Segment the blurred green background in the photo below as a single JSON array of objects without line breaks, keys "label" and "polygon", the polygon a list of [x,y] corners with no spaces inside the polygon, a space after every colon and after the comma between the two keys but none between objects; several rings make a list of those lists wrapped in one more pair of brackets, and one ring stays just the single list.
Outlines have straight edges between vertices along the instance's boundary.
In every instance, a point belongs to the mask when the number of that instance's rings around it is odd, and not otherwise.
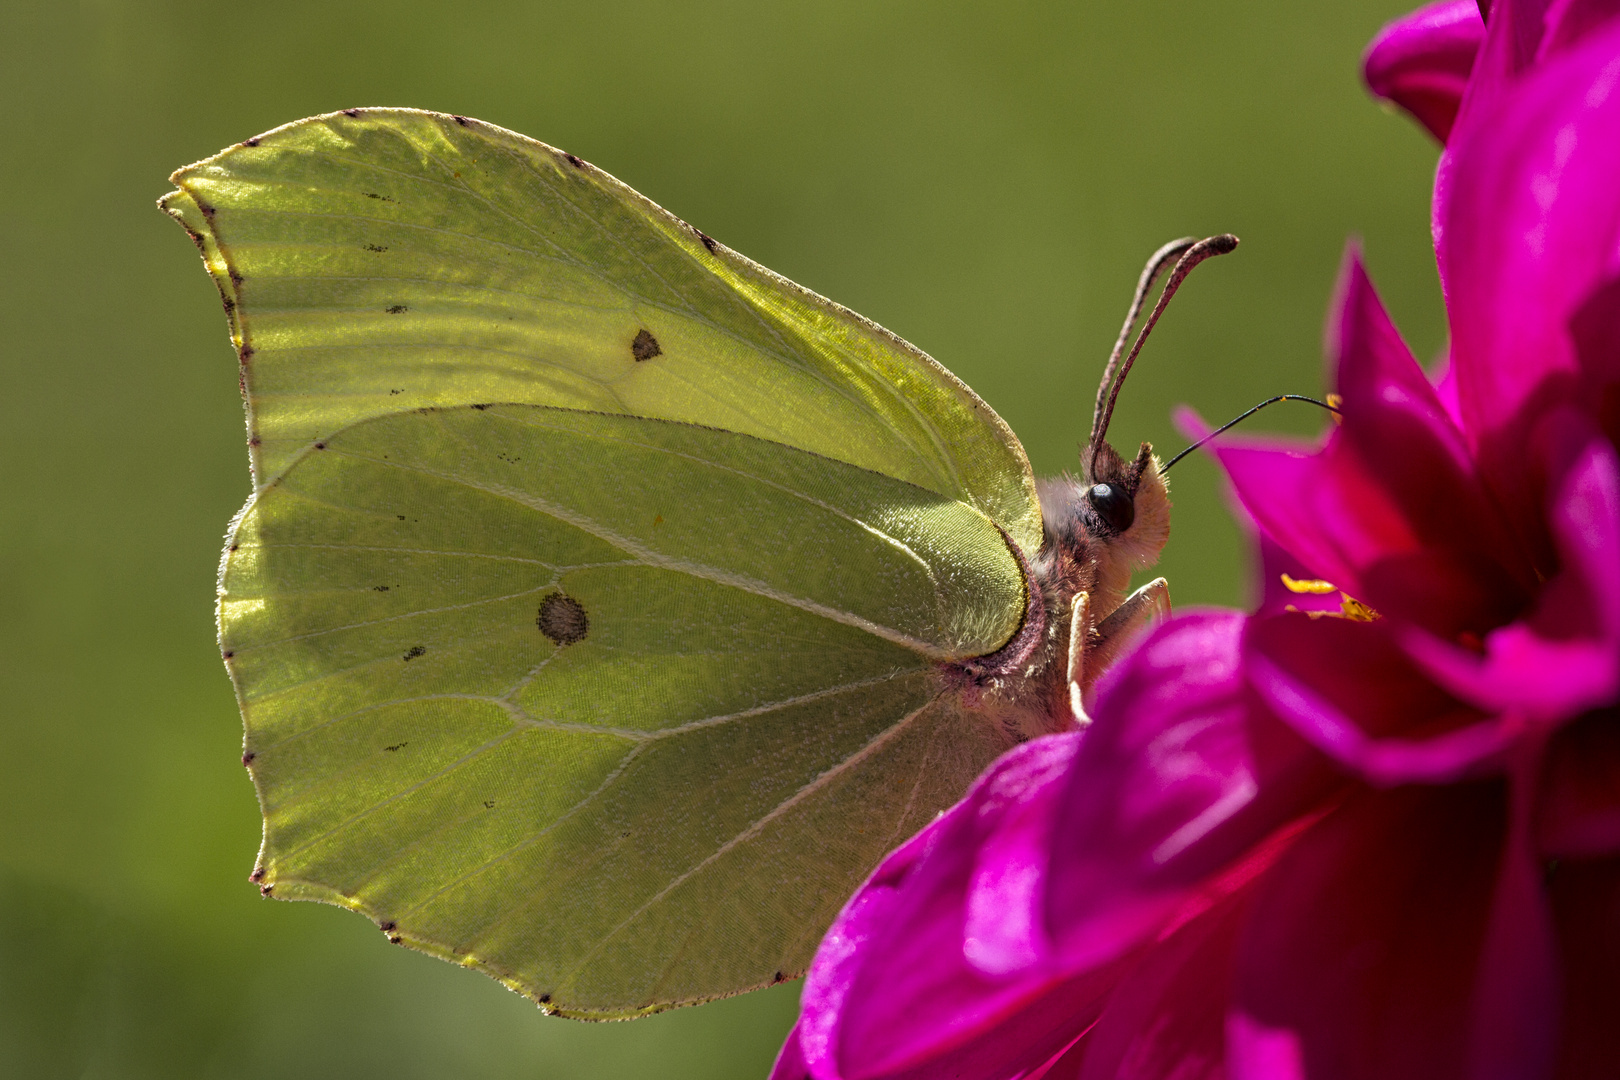
[{"label": "blurred green background", "polygon": [[[185,235],[153,207],[171,169],[303,115],[352,106],[409,105],[473,115],[537,137],[598,164],[730,246],[898,331],[962,375],[1012,424],[1042,474],[1073,466],[1097,376],[1143,258],[1168,237],[1233,230],[1244,248],[1198,272],[1170,312],[1123,396],[1113,440],[1179,448],[1167,414],[1180,401],[1222,420],[1269,394],[1321,391],[1320,326],[1345,236],[1362,235],[1372,272],[1420,356],[1442,345],[1443,321],[1425,223],[1435,149],[1415,127],[1374,107],[1358,85],[1358,52],[1403,0],[1161,0],[959,4],[859,0],[798,5],[679,0],[207,3],[198,0],[5,0],[0,14],[0,764],[0,1074],[9,1077],[762,1077],[794,1013],[796,986],[622,1025],[554,1020],[482,976],[390,946],[370,923],[335,909],[263,901],[248,880],[260,829],[230,688],[214,647],[211,605],[220,535],[249,490],[235,368],[216,294]],[[1194,460],[1175,473],[1176,529],[1164,562],[1177,602],[1242,603],[1247,555],[1212,468]],[[1280,406],[1256,426],[1305,433],[1321,427],[1314,409]]]}]

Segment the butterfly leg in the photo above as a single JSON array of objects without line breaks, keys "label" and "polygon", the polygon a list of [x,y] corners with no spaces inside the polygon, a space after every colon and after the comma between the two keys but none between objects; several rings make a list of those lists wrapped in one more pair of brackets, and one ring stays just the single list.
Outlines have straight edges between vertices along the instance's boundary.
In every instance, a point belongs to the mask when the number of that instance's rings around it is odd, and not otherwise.
[{"label": "butterfly leg", "polygon": [[1084,725],[1090,722],[1082,703],[1082,696],[1141,632],[1168,618],[1171,612],[1168,584],[1165,578],[1158,578],[1137,589],[1117,608],[1087,633],[1090,621],[1089,595],[1076,596],[1071,625],[1069,671],[1071,707],[1079,723]]},{"label": "butterfly leg", "polygon": [[1075,723],[1082,728],[1088,726],[1092,722],[1083,705],[1081,684],[1085,673],[1090,632],[1090,606],[1089,593],[1079,592],[1072,601],[1067,674],[1071,710]]},{"label": "butterfly leg", "polygon": [[1088,652],[1084,683],[1087,688],[1107,669],[1140,633],[1169,618],[1171,611],[1168,583],[1165,578],[1157,578],[1135,591],[1114,611],[1095,626],[1095,638]]}]

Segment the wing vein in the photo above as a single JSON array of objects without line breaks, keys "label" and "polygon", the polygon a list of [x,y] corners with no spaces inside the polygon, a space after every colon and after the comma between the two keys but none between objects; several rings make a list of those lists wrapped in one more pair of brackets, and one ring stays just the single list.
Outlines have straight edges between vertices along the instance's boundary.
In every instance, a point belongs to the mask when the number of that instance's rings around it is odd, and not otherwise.
[{"label": "wing vein", "polygon": [[[557,578],[555,574],[551,579],[543,583],[512,593],[430,608],[421,608],[379,618],[319,629],[275,639],[235,647],[234,652],[238,657],[258,650],[321,637],[346,631],[381,625],[417,617],[467,609],[511,600],[555,586]],[[368,592],[372,590],[362,588],[351,591]],[[293,593],[302,596],[312,595],[308,593]],[[285,596],[289,593],[278,593],[277,596]]]},{"label": "wing vein", "polygon": [[600,523],[522,491],[479,483],[447,472],[344,452],[348,456],[382,466],[404,469],[460,484],[496,497],[506,499],[572,526],[624,552],[645,565],[668,570],[754,594],[858,629],[933,659],[945,661],[954,658],[935,645],[850,612],[785,592],[757,579],[690,560],[667,556],[608,529]]},{"label": "wing vein", "polygon": [[[897,677],[890,675],[831,688],[796,698],[736,713],[695,722],[642,740],[635,745],[598,786],[544,827],[522,841],[477,865],[469,868],[416,902],[405,911],[413,912],[426,906],[445,893],[490,868],[508,860],[544,839],[608,789],[643,750],[666,737],[709,726],[755,717],[838,693],[862,689],[869,685]],[[891,727],[901,727],[936,699],[937,695],[914,712],[903,718]],[[863,747],[853,758],[865,753],[867,748]]]},{"label": "wing vein", "polygon": [[770,811],[754,821],[703,859],[680,874],[606,933],[559,982],[566,985],[586,967],[592,958],[638,917],[705,868],[736,848],[757,836],[772,822],[815,794],[842,774],[856,767],[903,733],[915,719],[938,701],[941,695],[936,695],[880,733],[854,754],[821,773]]}]

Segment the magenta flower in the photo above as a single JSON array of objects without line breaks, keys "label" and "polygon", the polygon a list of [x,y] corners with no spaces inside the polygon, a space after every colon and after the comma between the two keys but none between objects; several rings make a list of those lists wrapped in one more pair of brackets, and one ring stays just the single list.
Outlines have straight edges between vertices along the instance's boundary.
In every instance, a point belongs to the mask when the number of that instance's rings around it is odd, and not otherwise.
[{"label": "magenta flower", "polygon": [[1363,58],[1363,75],[1370,90],[1405,109],[1444,144],[1455,121],[1460,102],[1484,35],[1484,23],[1475,0],[1440,0],[1390,23],[1372,40]]},{"label": "magenta flower", "polygon": [[887,859],[833,925],[806,980],[801,1018],[777,1065],[777,1080],[956,1077],[992,1080],[1596,1077],[1620,1075],[1620,350],[1620,24],[1599,3],[1497,0],[1449,116],[1414,72],[1457,69],[1455,52],[1391,45],[1404,33],[1419,44],[1432,8],[1385,31],[1369,51],[1369,77],[1448,141],[1436,192],[1436,240],[1453,334],[1447,375],[1434,386],[1402,343],[1352,250],[1329,328],[1344,418],[1320,447],[1221,444],[1216,451],[1259,535],[1266,593],[1257,612],[1187,614],[1158,629],[1099,682],[1089,730],[1032,741],[1000,759],[959,805]]}]

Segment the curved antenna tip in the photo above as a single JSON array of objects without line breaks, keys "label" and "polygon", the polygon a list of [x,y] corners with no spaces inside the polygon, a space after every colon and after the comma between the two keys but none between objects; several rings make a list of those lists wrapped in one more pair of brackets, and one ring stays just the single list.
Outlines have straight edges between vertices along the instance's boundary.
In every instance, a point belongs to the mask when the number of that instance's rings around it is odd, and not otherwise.
[{"label": "curved antenna tip", "polygon": [[[1105,439],[1119,392],[1140,351],[1182,282],[1193,269],[1210,257],[1227,254],[1238,246],[1238,237],[1223,232],[1188,245],[1186,240],[1173,241],[1159,248],[1144,270],[1124,326],[1105,370],[1094,411],[1092,428],[1083,457],[1083,465],[1089,477],[1090,465]],[[1129,350],[1121,360],[1121,353],[1152,284],[1169,264],[1171,259],[1175,259],[1164,288]]]}]

